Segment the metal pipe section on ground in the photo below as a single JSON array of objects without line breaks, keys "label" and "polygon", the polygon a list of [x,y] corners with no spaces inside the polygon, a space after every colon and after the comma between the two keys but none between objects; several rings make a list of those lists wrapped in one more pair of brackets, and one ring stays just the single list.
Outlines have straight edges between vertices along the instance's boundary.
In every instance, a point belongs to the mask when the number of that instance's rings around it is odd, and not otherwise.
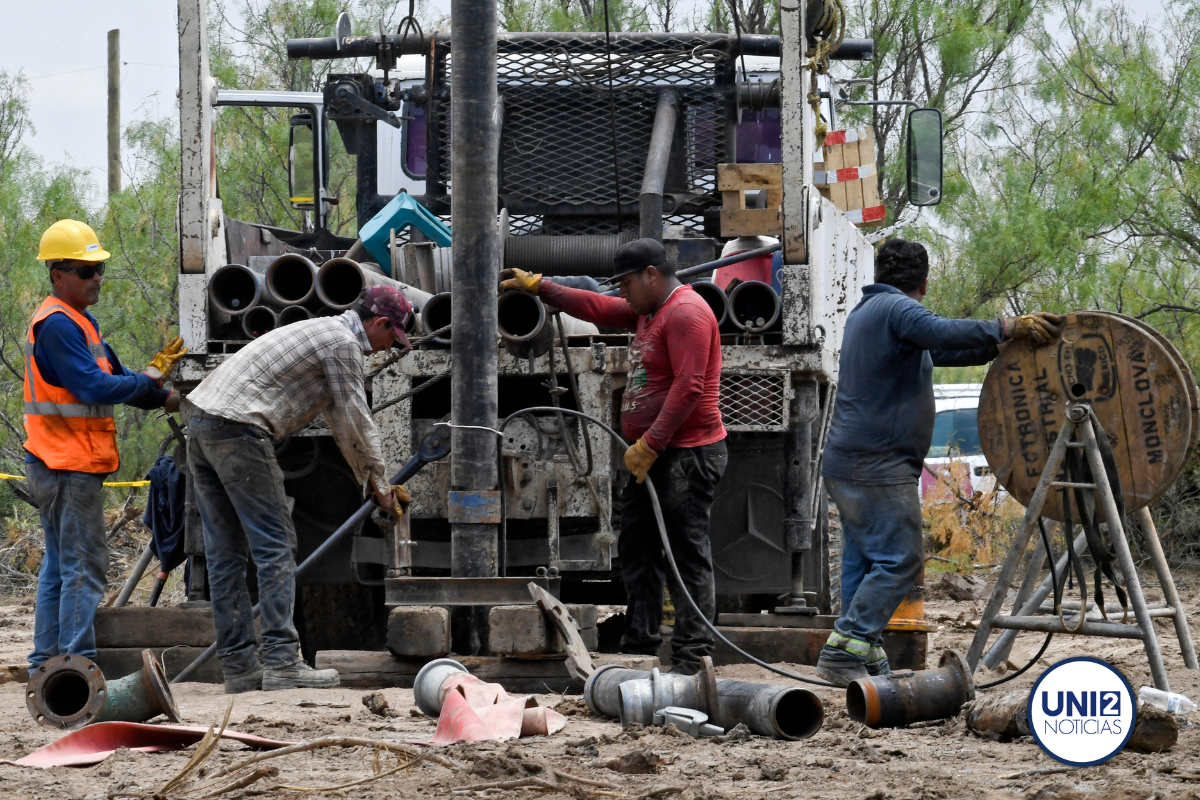
[{"label": "metal pipe section on ground", "polygon": [[659,90],[657,105],[639,199],[639,231],[641,237],[662,241],[663,195],[678,115],[679,102],[677,93],[674,89],[664,88]]},{"label": "metal pipe section on ground", "polygon": [[321,302],[332,309],[347,310],[369,286],[382,285],[397,289],[409,300],[416,312],[422,312],[425,303],[434,295],[370,269],[364,264],[345,257],[338,257],[325,262],[317,271],[316,292]]},{"label": "metal pipe section on ground", "polygon": [[[497,278],[501,259],[499,231],[496,220],[496,198],[498,193],[497,42],[497,4],[472,0],[451,0],[451,49],[455,56],[451,80],[451,140],[455,143],[451,177],[454,193],[452,236],[453,258],[452,317],[472,321],[458,330],[452,340],[451,377],[453,388],[451,403],[452,453],[449,489],[471,499],[474,519],[488,518],[478,510],[499,506],[498,442],[491,430],[498,416],[498,352],[495,346],[497,311]],[[497,577],[499,568],[498,522],[451,521],[451,577]],[[486,623],[486,607],[464,608],[467,628],[482,629]],[[472,651],[483,646],[474,636],[467,645]],[[457,510],[452,504],[448,511],[452,521]],[[425,325],[434,325],[434,320],[426,318]]]},{"label": "metal pipe section on ground", "polygon": [[872,728],[897,727],[917,722],[944,719],[956,715],[964,704],[974,698],[975,690],[970,669],[964,656],[956,651],[947,649],[942,655],[937,669],[899,672],[852,681],[847,689],[846,704],[850,719]]},{"label": "metal pipe section on ground", "polygon": [[281,306],[285,306],[308,303],[315,298],[317,268],[310,259],[295,253],[290,253],[281,256],[271,263],[266,272],[266,288],[272,299]]},{"label": "metal pipe section on ground", "polygon": [[[634,724],[651,725],[654,712],[670,705],[707,712],[711,722],[727,730],[741,723],[757,734],[792,740],[810,737],[820,730],[824,713],[820,698],[809,690],[795,687],[728,680],[714,680],[710,689],[704,670],[693,676],[680,676],[653,670],[649,672],[610,665],[599,669],[585,682],[584,697],[590,710],[604,716],[620,718],[623,726]],[[715,688],[715,709],[709,697]]]},{"label": "metal pipe section on ground", "polygon": [[142,650],[142,669],[123,678],[107,681],[96,663],[80,655],[61,655],[50,658],[34,670],[26,690],[27,707],[38,724],[62,730],[73,730],[96,722],[113,721],[142,722],[163,714],[172,722],[180,722],[181,718],[164,672],[152,650]]},{"label": "metal pipe section on ground", "polygon": [[744,281],[736,286],[729,294],[729,315],[737,327],[748,333],[761,333],[769,331],[781,324],[779,297],[770,285],[759,281]]},{"label": "metal pipe section on ground", "polygon": [[230,263],[217,269],[208,283],[209,295],[212,304],[221,311],[231,316],[237,316],[260,303],[264,298],[263,276],[255,272],[245,265]]},{"label": "metal pipe section on ground", "polygon": [[254,339],[276,328],[279,322],[277,314],[270,308],[262,305],[258,305],[250,309],[240,317],[243,331],[248,339]]}]

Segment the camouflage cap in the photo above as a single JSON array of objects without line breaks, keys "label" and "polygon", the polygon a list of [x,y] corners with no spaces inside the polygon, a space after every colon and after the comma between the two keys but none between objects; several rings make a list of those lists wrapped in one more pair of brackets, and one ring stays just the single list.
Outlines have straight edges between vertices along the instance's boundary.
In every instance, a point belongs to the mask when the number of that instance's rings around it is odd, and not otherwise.
[{"label": "camouflage cap", "polygon": [[406,334],[406,330],[413,322],[413,309],[411,304],[398,289],[389,286],[373,285],[366,289],[361,300],[363,308],[372,313],[384,317],[390,321],[399,339],[405,347],[412,348]]}]

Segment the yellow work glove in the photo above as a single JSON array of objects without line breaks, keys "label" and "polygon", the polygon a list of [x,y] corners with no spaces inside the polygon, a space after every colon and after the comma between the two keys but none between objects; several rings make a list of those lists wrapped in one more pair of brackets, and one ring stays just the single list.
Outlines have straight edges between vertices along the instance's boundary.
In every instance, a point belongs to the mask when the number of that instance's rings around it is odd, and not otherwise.
[{"label": "yellow work glove", "polygon": [[154,357],[144,372],[156,381],[161,381],[170,376],[176,362],[188,352],[181,337],[177,336],[173,339],[160,351]]},{"label": "yellow work glove", "polygon": [[499,285],[500,291],[519,290],[539,294],[542,275],[532,273],[516,268],[504,269],[500,274],[501,281]]},{"label": "yellow work glove", "polygon": [[1064,321],[1061,316],[1044,312],[1035,312],[1015,317],[1003,318],[1004,334],[1009,339],[1031,339],[1039,346],[1047,345],[1060,335],[1059,325]]},{"label": "yellow work glove", "polygon": [[[372,519],[378,524],[382,526],[394,525],[403,516],[405,509],[412,501],[411,496],[402,485],[390,485],[385,492],[379,493],[376,498],[376,503],[380,506],[372,514]],[[389,506],[384,506],[380,499],[390,498]]]},{"label": "yellow work glove", "polygon": [[636,482],[642,485],[648,472],[658,455],[646,445],[644,438],[639,438],[635,444],[629,447],[624,454],[625,467],[636,477]]}]

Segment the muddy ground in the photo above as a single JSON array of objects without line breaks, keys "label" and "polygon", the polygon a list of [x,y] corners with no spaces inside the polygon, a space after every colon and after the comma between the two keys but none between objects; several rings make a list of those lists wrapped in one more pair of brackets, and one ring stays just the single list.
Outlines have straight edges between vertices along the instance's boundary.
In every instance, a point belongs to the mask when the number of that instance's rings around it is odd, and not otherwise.
[{"label": "muddy ground", "polygon": [[[568,727],[556,735],[508,742],[459,745],[439,750],[461,766],[453,768],[427,762],[368,783],[324,792],[320,796],[377,798],[493,797],[508,800],[539,794],[577,797],[680,798],[687,800],[722,798],[956,798],[960,797],[1093,798],[1200,798],[1200,727],[1183,719],[1178,743],[1171,752],[1149,755],[1126,751],[1105,765],[1068,771],[1045,755],[1029,737],[1006,743],[977,738],[957,719],[896,730],[871,731],[848,720],[842,692],[815,687],[826,706],[823,730],[806,741],[786,742],[759,737],[719,743],[649,729],[623,732],[616,722],[590,716],[580,698],[543,695],[537,698],[568,715]],[[383,719],[362,706],[363,689],[303,690],[225,696],[219,686],[187,683],[174,689],[186,722],[206,725],[221,718],[232,700],[231,728],[296,742],[331,736],[353,736],[392,742],[429,739],[437,724],[415,710],[411,690],[382,690],[396,716]],[[153,754],[121,751],[95,767],[38,770],[0,765],[0,798],[82,798],[151,797],[184,767],[195,751]],[[389,770],[395,764],[362,747],[295,754],[267,761],[278,774],[221,797],[317,797],[306,789],[340,786]],[[0,758],[16,758],[57,739],[56,732],[38,726],[26,711],[22,684],[0,684]],[[1151,681],[1140,642],[1075,639],[1057,636],[1040,663],[1047,666],[1067,656],[1087,654],[1104,658],[1122,669],[1135,689]],[[930,600],[926,616],[941,626],[930,638],[931,663],[945,647],[966,649],[984,601]],[[0,605],[0,664],[22,663],[32,634],[32,601]],[[1200,673],[1186,671],[1169,620],[1156,623],[1173,690],[1200,698]],[[198,797],[222,785],[212,774],[252,753],[239,744],[223,743],[179,796]],[[621,774],[601,764],[639,749],[662,759],[656,774]],[[556,790],[539,785],[507,789],[467,788],[548,776],[555,770],[583,777],[591,784],[558,777]],[[1193,629],[1200,629],[1200,575],[1186,575],[1180,582]],[[769,682],[787,682],[751,665],[721,667],[720,676]],[[1040,647],[1040,634],[1022,634],[1012,660],[1022,664]],[[1003,688],[1029,689],[1040,671],[1034,668]],[[302,699],[347,706],[299,707]],[[1150,583],[1147,594],[1157,596],[1157,585]]]}]

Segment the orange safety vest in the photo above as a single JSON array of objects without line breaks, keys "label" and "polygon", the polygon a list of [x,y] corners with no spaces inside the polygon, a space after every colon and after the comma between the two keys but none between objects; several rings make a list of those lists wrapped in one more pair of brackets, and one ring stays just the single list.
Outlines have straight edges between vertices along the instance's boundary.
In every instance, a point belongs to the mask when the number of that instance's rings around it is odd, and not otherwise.
[{"label": "orange safety vest", "polygon": [[107,474],[117,471],[119,463],[113,405],[84,405],[65,388],[53,386],[41,376],[34,357],[35,349],[34,326],[54,313],[63,313],[83,331],[90,351],[102,371],[113,374],[104,345],[92,323],[82,314],[54,296],[45,299],[30,322],[25,350],[24,417],[27,440],[24,448],[39,458],[51,469]]}]

